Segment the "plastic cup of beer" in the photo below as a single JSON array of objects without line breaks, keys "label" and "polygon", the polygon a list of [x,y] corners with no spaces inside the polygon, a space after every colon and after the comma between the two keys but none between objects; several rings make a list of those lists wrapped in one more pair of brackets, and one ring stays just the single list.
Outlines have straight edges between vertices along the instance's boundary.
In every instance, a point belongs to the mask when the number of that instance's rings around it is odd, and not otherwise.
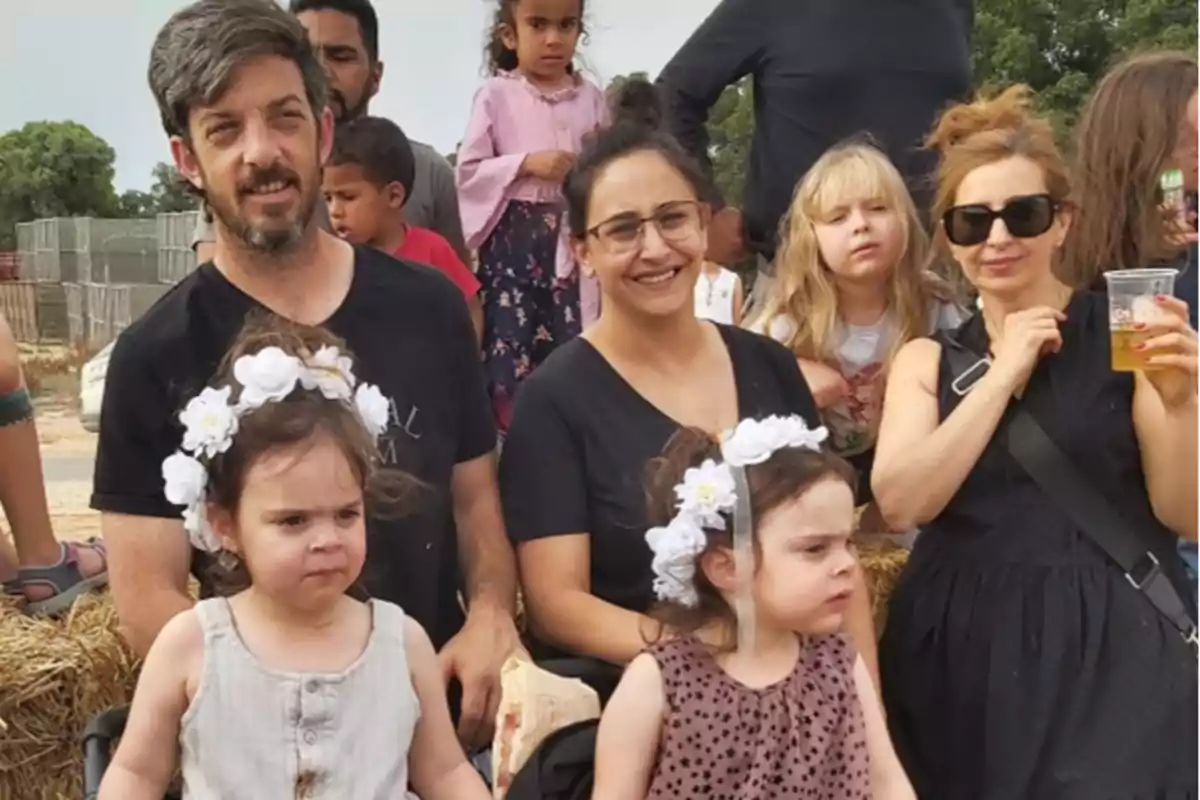
[{"label": "plastic cup of beer", "polygon": [[1158,295],[1172,295],[1178,270],[1165,268],[1157,269],[1108,270],[1105,274],[1108,295],[1112,370],[1119,372],[1147,371],[1161,368],[1147,363],[1150,357],[1164,351],[1136,349],[1139,344],[1157,335],[1153,332],[1139,329],[1143,326],[1154,323],[1169,313],[1163,310],[1155,300]]}]

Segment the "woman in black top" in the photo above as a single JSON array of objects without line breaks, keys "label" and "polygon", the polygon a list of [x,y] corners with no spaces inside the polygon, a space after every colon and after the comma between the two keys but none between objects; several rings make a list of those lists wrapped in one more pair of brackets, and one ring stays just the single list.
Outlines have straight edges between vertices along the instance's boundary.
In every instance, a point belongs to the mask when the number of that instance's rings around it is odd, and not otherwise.
[{"label": "woman in black top", "polygon": [[[578,339],[561,347],[522,385],[502,455],[501,484],[508,531],[517,543],[528,617],[539,644],[617,663],[628,661],[645,646],[645,613],[652,601],[643,478],[646,465],[681,426],[695,426],[716,433],[732,428],[741,418],[796,413],[819,425],[815,404],[792,356],[780,345],[756,334],[696,320],[692,293],[704,257],[709,209],[697,199],[704,179],[671,138],[636,126],[620,124],[598,136],[583,152],[565,183],[569,221],[577,261],[586,273],[597,275],[603,293],[601,318]],[[864,588],[855,626],[873,664],[874,642]]]},{"label": "woman in black top", "polygon": [[[883,516],[898,528],[921,525],[921,534],[891,599],[879,653],[891,736],[919,798],[958,800],[1193,800],[1197,799],[1197,676],[1195,651],[1099,544],[1104,529],[1077,523],[1078,496],[1066,482],[1053,489],[1035,479],[1047,467],[1061,478],[1069,473],[1021,422],[1032,419],[1082,481],[1111,506],[1103,515],[1128,527],[1111,535],[1153,556],[1158,570],[1131,569],[1139,582],[1161,573],[1195,619],[1180,560],[1173,556],[1178,533],[1194,537],[1197,501],[1197,344],[1182,302],[1159,297],[1157,313],[1145,325],[1148,362],[1161,369],[1129,373],[1111,369],[1108,297],[1102,292],[1073,291],[1052,270],[1072,220],[1071,185],[1049,123],[1030,116],[1028,90],[1015,86],[996,98],[949,109],[929,140],[943,153],[936,205],[939,245],[948,249],[981,296],[982,309],[955,332],[910,342],[899,351],[889,376],[872,478]],[[972,382],[953,354],[991,359]]]}]

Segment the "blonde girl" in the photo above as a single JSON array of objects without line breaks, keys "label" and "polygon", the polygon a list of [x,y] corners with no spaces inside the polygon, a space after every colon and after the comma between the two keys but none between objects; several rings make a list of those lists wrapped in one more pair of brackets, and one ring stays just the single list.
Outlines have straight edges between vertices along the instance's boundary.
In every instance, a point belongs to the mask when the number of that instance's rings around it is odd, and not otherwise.
[{"label": "blonde girl", "polygon": [[859,503],[870,501],[868,479],[881,409],[886,372],[897,350],[907,342],[942,328],[956,327],[964,317],[948,284],[926,269],[929,251],[928,239],[900,173],[881,151],[866,143],[847,143],[827,151],[800,181],[780,231],[782,244],[776,263],[777,282],[751,327],[783,343],[795,354],[831,435],[832,449],[852,462],[860,476]]}]

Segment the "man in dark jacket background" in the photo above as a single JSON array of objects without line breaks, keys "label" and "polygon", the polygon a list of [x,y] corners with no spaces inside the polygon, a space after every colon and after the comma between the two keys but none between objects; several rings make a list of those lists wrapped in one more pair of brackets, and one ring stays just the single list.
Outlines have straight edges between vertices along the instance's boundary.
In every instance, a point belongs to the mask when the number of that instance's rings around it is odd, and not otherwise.
[{"label": "man in dark jacket background", "polygon": [[905,177],[921,208],[927,206],[933,159],[919,144],[944,106],[970,96],[970,37],[974,0],[723,0],[663,69],[658,79],[666,109],[668,127],[683,146],[711,172],[705,124],[710,110],[727,86],[748,75],[753,76],[755,128],[748,166],[743,215],[729,209],[719,214],[710,233],[710,257],[726,263],[739,259],[745,247],[758,256],[759,274],[753,295],[759,298],[770,282],[780,220],[786,212],[796,183],[826,149],[856,134],[868,133],[888,154]]}]

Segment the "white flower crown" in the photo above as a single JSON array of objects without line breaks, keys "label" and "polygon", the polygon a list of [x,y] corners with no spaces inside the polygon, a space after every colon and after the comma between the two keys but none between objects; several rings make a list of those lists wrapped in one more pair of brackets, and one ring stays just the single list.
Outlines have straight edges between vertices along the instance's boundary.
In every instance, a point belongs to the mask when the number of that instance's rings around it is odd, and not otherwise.
[{"label": "white flower crown", "polygon": [[233,376],[241,388],[237,403],[230,403],[233,387],[206,388],[190,401],[178,417],[185,429],[180,449],[165,459],[162,465],[165,498],[172,504],[184,506],[183,521],[192,543],[196,548],[217,553],[222,547],[204,516],[208,482],[208,463],[217,455],[228,451],[238,430],[240,418],[269,402],[284,400],[299,384],[306,391],[318,391],[327,399],[343,402],[355,409],[369,432],[377,438],[387,429],[389,402],[375,385],[357,383],[351,369],[351,360],[334,347],[324,346],[305,359],[290,355],[279,347],[269,346],[255,353],[241,356],[233,364]]},{"label": "white flower crown", "polygon": [[653,587],[657,598],[693,608],[699,599],[694,585],[696,559],[706,546],[705,528],[722,530],[726,529],[726,515],[734,512],[738,499],[734,469],[763,463],[781,448],[802,448],[818,450],[829,434],[824,426],[812,430],[800,416],[773,416],[763,419],[745,419],[722,440],[721,449],[723,461],[705,460],[700,466],[689,468],[673,491],[678,499],[677,513],[666,526],[649,529],[645,538],[653,553],[652,568],[655,575]]}]

